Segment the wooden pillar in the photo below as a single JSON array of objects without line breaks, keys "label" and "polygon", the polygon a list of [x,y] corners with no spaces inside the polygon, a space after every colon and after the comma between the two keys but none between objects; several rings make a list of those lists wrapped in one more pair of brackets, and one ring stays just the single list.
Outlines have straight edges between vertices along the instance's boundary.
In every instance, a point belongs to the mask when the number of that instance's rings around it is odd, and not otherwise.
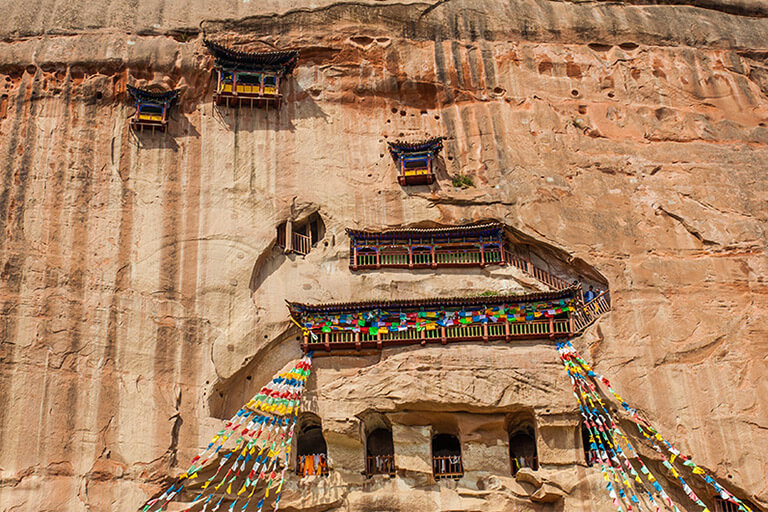
[{"label": "wooden pillar", "polygon": [[505,245],[501,239],[500,239],[499,243],[500,257],[501,258],[500,263],[503,267],[507,264],[506,260],[505,249]]},{"label": "wooden pillar", "polygon": [[447,344],[446,329],[446,328],[441,326],[441,342],[444,346],[445,345]]},{"label": "wooden pillar", "polygon": [[506,320],[505,323],[505,341],[508,342],[510,341],[510,325],[508,320]]},{"label": "wooden pillar", "polygon": [[554,318],[552,315],[549,319],[549,327],[550,339],[554,339],[555,335],[554,326]]},{"label": "wooden pillar", "polygon": [[237,97],[237,74],[233,69],[232,74],[232,94]]},{"label": "wooden pillar", "polygon": [[356,244],[354,247],[353,245],[353,261],[351,266],[353,270],[357,270],[358,266],[357,248]]},{"label": "wooden pillar", "polygon": [[292,220],[286,221],[285,234],[285,247],[284,252],[287,254],[293,251],[293,247],[292,224]]},{"label": "wooden pillar", "polygon": [[379,331],[377,331],[377,337],[376,339],[377,343],[377,347],[380,351],[383,347],[383,344],[381,338],[381,332]]},{"label": "wooden pillar", "polygon": [[574,321],[572,313],[569,313],[569,334],[572,335],[574,334]]},{"label": "wooden pillar", "polygon": [[434,242],[430,247],[431,253],[431,265],[432,269],[437,268],[437,265]]},{"label": "wooden pillar", "polygon": [[484,244],[481,243],[480,246],[481,263],[481,267],[484,267],[485,265],[485,261]]},{"label": "wooden pillar", "polygon": [[483,341],[488,341],[489,338],[488,333],[488,325],[489,324],[485,323],[482,325],[483,337]]},{"label": "wooden pillar", "polygon": [[426,328],[420,332],[420,342],[421,346],[425,346],[426,344],[426,335],[425,337]]},{"label": "wooden pillar", "polygon": [[329,337],[329,333],[323,333],[324,345],[326,352],[330,352],[330,346]]},{"label": "wooden pillar", "polygon": [[410,253],[408,254],[409,260],[409,269],[411,269],[414,267],[413,258],[413,249],[412,245],[409,245],[408,252]]},{"label": "wooden pillar", "polygon": [[355,337],[355,342],[356,350],[358,351],[362,350],[361,349],[360,332],[356,332],[354,333]]},{"label": "wooden pillar", "polygon": [[380,257],[380,248],[378,245],[376,248],[376,265],[377,269],[381,268]]}]

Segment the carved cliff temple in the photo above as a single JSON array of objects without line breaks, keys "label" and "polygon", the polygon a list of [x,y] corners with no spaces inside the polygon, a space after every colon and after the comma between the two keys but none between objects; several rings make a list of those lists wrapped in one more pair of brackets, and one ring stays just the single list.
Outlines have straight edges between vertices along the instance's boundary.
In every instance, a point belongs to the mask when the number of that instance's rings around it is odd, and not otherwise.
[{"label": "carved cliff temple", "polygon": [[414,185],[429,185],[435,181],[434,166],[437,156],[442,148],[442,137],[434,137],[423,141],[415,142],[406,142],[400,141],[389,143],[389,150],[398,170],[398,181],[401,186]]},{"label": "carved cliff temple", "polygon": [[167,130],[168,112],[171,106],[177,99],[180,91],[178,90],[173,90],[165,92],[157,92],[130,86],[126,88],[135,101],[136,112],[131,119],[130,124],[132,128],[140,130],[148,128],[153,131],[156,129],[163,131]]},{"label": "carved cliff temple", "polygon": [[296,222],[289,220],[280,224],[277,228],[277,236],[276,245],[284,249],[285,254],[293,252],[297,254],[304,255],[308,254],[313,246],[325,236],[325,226],[320,216],[316,212],[300,222]]},{"label": "carved cliff temple", "polygon": [[452,342],[504,340],[508,342],[514,339],[552,339],[569,337],[573,332],[572,313],[576,306],[576,288],[559,291],[507,296],[501,295],[464,298],[445,298],[311,305],[288,302],[290,313],[295,322],[303,327],[303,351],[319,349],[326,352],[349,350],[358,352],[364,349],[380,349],[389,346],[435,343],[444,344]]},{"label": "carved cliff temple", "polygon": [[461,444],[457,436],[450,434],[439,433],[432,438],[432,461],[433,475],[436,480],[447,478],[459,479],[463,476],[464,470],[462,461]]},{"label": "carved cliff temple", "polygon": [[304,413],[299,419],[297,425],[297,430],[296,451],[297,455],[296,464],[296,472],[300,477],[311,476],[326,476],[329,474],[327,445],[323,435],[321,422],[320,418],[313,414],[309,413]]},{"label": "carved cliff temple", "polygon": [[206,39],[205,44],[215,57],[215,66],[214,70],[217,82],[214,99],[217,105],[236,106],[243,104],[260,107],[267,107],[271,104],[279,108],[283,97],[281,90],[281,81],[292,72],[297,63],[299,52],[294,50],[267,52],[246,52],[233,49]]},{"label": "carved cliff temple", "polygon": [[441,228],[418,228],[389,230],[378,232],[347,229],[347,233],[350,238],[350,269],[409,268],[465,267],[470,266],[484,267],[490,264],[506,265],[503,227],[498,222],[473,225]]}]

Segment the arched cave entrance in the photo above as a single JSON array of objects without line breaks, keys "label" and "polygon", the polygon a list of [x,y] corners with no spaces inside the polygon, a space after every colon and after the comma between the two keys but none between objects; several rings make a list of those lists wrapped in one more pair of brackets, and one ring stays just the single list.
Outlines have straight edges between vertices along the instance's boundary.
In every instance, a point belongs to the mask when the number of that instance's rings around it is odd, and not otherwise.
[{"label": "arched cave entrance", "polygon": [[449,434],[438,434],[433,437],[432,442],[433,476],[437,480],[443,478],[451,478],[458,479],[463,476],[463,466],[461,454],[461,445],[459,440],[456,436]]},{"label": "arched cave entrance", "polygon": [[385,474],[395,476],[394,451],[394,446],[392,432],[386,428],[379,428],[368,434],[366,441],[366,475],[370,477],[375,474]]},{"label": "arched cave entrance", "polygon": [[327,455],[327,446],[322,431],[321,421],[319,417],[313,414],[309,413],[302,415],[298,423],[298,431],[296,451],[297,451],[297,461],[296,466],[297,474],[302,477],[307,476],[325,476],[329,474]]},{"label": "arched cave entrance", "polygon": [[516,475],[519,470],[524,467],[530,468],[535,471],[538,469],[538,461],[536,443],[532,427],[510,432],[509,443],[509,452],[511,464],[511,471],[512,475]]}]

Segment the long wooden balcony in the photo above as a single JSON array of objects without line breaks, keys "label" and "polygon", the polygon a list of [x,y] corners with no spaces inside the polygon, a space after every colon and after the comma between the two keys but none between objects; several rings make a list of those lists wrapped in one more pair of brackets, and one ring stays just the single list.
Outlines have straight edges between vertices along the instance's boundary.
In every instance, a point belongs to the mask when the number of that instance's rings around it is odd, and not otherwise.
[{"label": "long wooden balcony", "polygon": [[389,268],[404,268],[415,269],[422,268],[484,266],[492,264],[504,264],[504,253],[500,243],[493,242],[484,244],[446,244],[430,246],[378,246],[356,247],[351,251],[350,260],[350,266],[351,270]]},{"label": "long wooden balcony", "polygon": [[570,318],[555,319],[551,318],[546,320],[538,320],[527,322],[510,322],[506,321],[479,325],[461,325],[432,329],[396,331],[397,332],[381,331],[374,335],[359,332],[337,331],[324,333],[316,331],[304,336],[302,347],[305,352],[316,350],[328,352],[343,350],[360,351],[364,349],[381,349],[387,347],[419,344],[423,346],[429,343],[446,345],[451,342],[484,341],[505,341],[533,339],[557,339],[572,336],[573,326]]}]

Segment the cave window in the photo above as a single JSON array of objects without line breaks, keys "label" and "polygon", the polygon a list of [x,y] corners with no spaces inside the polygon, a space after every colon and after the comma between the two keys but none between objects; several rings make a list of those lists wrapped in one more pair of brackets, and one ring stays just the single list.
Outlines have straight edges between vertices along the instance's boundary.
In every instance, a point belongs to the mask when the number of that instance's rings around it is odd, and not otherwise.
[{"label": "cave window", "polygon": [[509,452],[512,471],[512,475],[516,475],[519,470],[524,467],[530,468],[535,471],[538,469],[538,459],[535,439],[531,428],[527,428],[510,434],[509,441]]},{"label": "cave window", "polygon": [[597,440],[594,440],[594,444],[590,439],[591,435],[589,430],[583,422],[581,425],[581,435],[583,448],[585,456],[585,461],[587,466],[591,467],[599,462],[597,446]]},{"label": "cave window", "polygon": [[462,477],[464,472],[461,453],[461,445],[459,440],[456,436],[449,434],[437,434],[432,440],[433,475],[436,480],[443,478],[451,478],[458,479]]},{"label": "cave window", "polygon": [[297,459],[296,470],[298,475],[302,477],[307,476],[327,476],[329,472],[328,466],[327,447],[325,440],[323,436],[321,423],[319,417],[312,415],[305,415],[299,423],[297,442]]},{"label": "cave window", "polygon": [[286,253],[294,253],[305,255],[309,253],[312,247],[316,246],[318,241],[325,237],[325,227],[321,217],[316,212],[304,220],[300,222],[295,222],[291,220],[284,222],[277,226],[277,235],[276,246],[284,249]]},{"label": "cave window", "polygon": [[384,428],[378,428],[370,433],[367,437],[366,442],[366,475],[370,477],[375,474],[395,475],[394,452],[394,447],[392,434],[391,430]]}]

